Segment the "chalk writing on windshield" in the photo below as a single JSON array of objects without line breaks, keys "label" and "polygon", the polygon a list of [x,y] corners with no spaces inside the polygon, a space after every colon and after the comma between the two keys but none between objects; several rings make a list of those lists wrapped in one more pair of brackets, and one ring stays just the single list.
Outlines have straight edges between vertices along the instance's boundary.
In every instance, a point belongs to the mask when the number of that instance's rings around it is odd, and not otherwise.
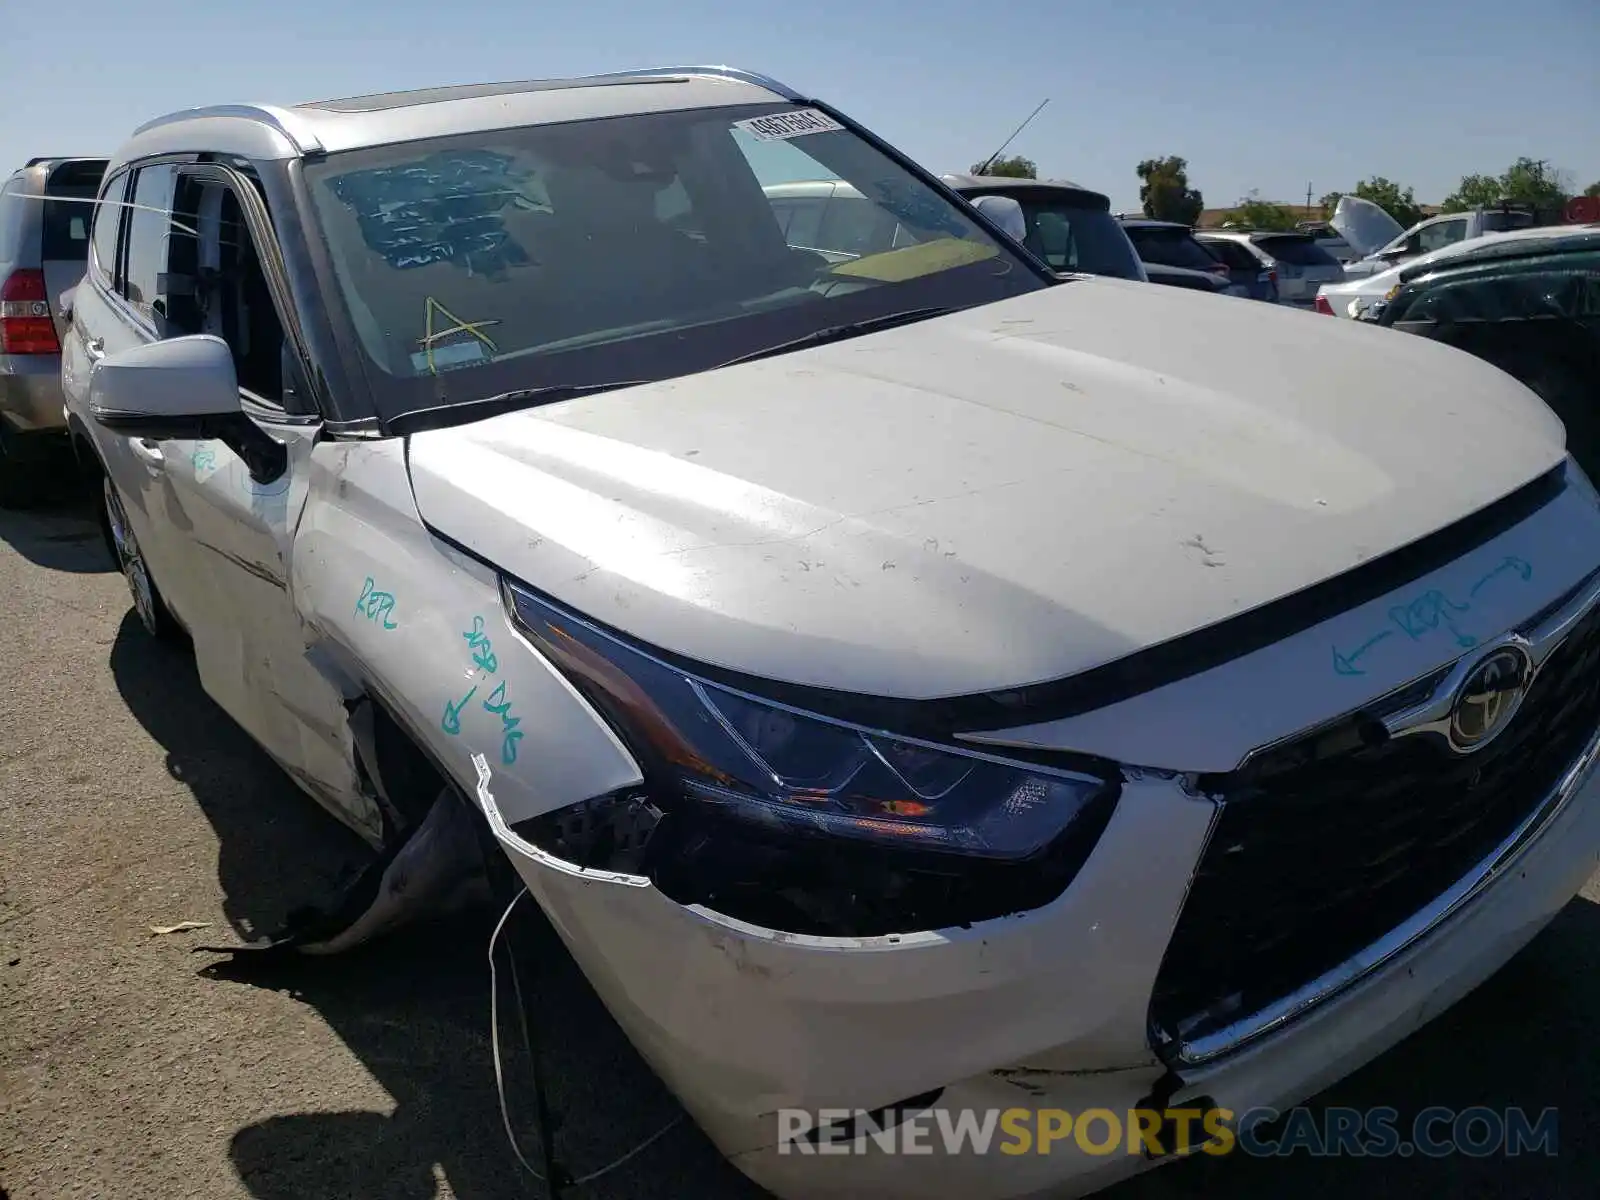
[{"label": "chalk writing on windshield", "polygon": [[[419,340],[425,365],[430,374],[437,375],[439,365],[470,365],[498,352],[498,345],[482,330],[501,323],[498,319],[467,322],[458,317],[432,296],[425,299],[424,336]],[[464,335],[472,340],[449,342]],[[451,324],[435,326],[440,319],[447,320]]]},{"label": "chalk writing on windshield", "polygon": [[498,277],[509,267],[529,263],[529,255],[505,230],[501,213],[511,206],[536,207],[529,193],[530,173],[517,167],[513,157],[487,150],[440,152],[400,166],[347,172],[330,179],[331,192],[354,212],[364,242],[394,269],[407,270],[442,262],[477,274]]},{"label": "chalk writing on windshield", "polygon": [[361,592],[356,604],[355,613],[381,625],[385,629],[395,629],[398,625],[391,620],[396,604],[394,595],[387,591],[377,589],[373,578],[369,575],[364,581]]},{"label": "chalk writing on windshield", "polygon": [[1348,651],[1334,645],[1332,652],[1334,673],[1350,676],[1365,675],[1360,660],[1376,647],[1395,638],[1403,637],[1413,642],[1443,632],[1460,648],[1469,649],[1478,644],[1481,638],[1468,630],[1474,602],[1485,589],[1500,582],[1530,581],[1533,571],[1531,564],[1514,556],[1508,556],[1469,587],[1465,598],[1454,598],[1440,589],[1429,589],[1407,602],[1388,609],[1388,625]]}]

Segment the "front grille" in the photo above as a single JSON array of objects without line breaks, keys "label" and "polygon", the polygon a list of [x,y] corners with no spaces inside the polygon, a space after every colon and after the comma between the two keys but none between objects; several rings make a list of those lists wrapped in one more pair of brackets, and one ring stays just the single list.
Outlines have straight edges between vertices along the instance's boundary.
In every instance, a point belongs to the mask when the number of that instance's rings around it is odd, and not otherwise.
[{"label": "front grille", "polygon": [[1509,727],[1475,755],[1455,756],[1437,736],[1389,737],[1369,713],[1299,739],[1236,772],[1210,781],[1224,804],[1158,975],[1149,1014],[1157,1038],[1191,1041],[1265,1009],[1380,940],[1468,875],[1538,807],[1600,726],[1600,613],[1599,608],[1583,620],[1547,661]]}]

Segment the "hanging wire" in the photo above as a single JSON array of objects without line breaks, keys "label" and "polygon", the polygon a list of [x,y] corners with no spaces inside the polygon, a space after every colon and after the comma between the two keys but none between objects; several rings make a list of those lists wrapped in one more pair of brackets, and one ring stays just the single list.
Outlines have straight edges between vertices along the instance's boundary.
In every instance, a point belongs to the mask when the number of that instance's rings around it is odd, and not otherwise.
[{"label": "hanging wire", "polygon": [[[498,980],[496,962],[496,951],[501,933],[516,906],[528,893],[524,886],[510,901],[491,934],[488,949],[491,989],[491,1042],[493,1066],[503,1127],[515,1157],[524,1170],[537,1181],[549,1185],[550,1181],[530,1164],[521,1149],[512,1127],[506,1093],[499,1037]],[[680,1113],[657,1131],[611,1162],[571,1181],[567,1186],[576,1188],[597,1180],[625,1164],[657,1142],[683,1122],[685,1114]],[[511,965],[513,982],[522,1014],[524,1038],[531,1051],[531,1041],[526,1023],[526,1006],[523,1001],[514,961]]]}]

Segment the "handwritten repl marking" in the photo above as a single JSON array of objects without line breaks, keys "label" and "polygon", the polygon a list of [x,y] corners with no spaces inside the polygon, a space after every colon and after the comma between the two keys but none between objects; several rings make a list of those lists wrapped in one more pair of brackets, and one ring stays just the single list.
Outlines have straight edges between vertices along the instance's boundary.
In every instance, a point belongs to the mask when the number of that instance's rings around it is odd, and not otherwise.
[{"label": "handwritten repl marking", "polygon": [[442,730],[452,736],[458,736],[461,731],[460,713],[477,693],[476,683],[462,698],[459,702],[446,702],[441,723]]},{"label": "handwritten repl marking", "polygon": [[355,608],[356,615],[363,616],[389,630],[397,628],[397,624],[390,619],[395,609],[395,596],[390,592],[376,589],[374,579],[369,575],[365,580]]},{"label": "handwritten repl marking", "polygon": [[506,684],[502,681],[486,699],[483,704],[484,710],[500,717],[502,722],[502,760],[506,765],[515,762],[517,754],[517,743],[525,736],[517,728],[520,724],[520,718],[509,715],[513,703],[505,698]]},{"label": "handwritten repl marking", "polygon": [[1414,642],[1442,629],[1447,631],[1458,648],[1469,649],[1478,644],[1479,639],[1462,627],[1464,618],[1471,613],[1474,601],[1482,590],[1496,580],[1512,576],[1525,583],[1532,579],[1533,567],[1526,561],[1514,556],[1508,556],[1469,587],[1466,601],[1457,601],[1438,589],[1430,589],[1407,603],[1391,607],[1387,615],[1396,629],[1381,630],[1352,650],[1342,652],[1336,645],[1332,650],[1334,673],[1350,676],[1364,675],[1366,671],[1357,663],[1366,653],[1398,632]]},{"label": "handwritten repl marking", "polygon": [[[493,354],[498,353],[498,346],[488,335],[482,332],[484,328],[502,323],[497,319],[493,319],[474,322],[463,321],[432,297],[428,296],[425,302],[425,336],[418,342],[424,352],[430,375],[438,375],[433,353],[437,343],[456,334],[464,333],[476,339]],[[437,330],[434,325],[436,313],[455,324]]]},{"label": "handwritten repl marking", "polygon": [[474,664],[493,675],[498,669],[498,660],[492,649],[492,642],[484,633],[484,617],[475,615],[473,622],[473,628],[462,635],[472,650]]},{"label": "handwritten repl marking", "polygon": [[200,445],[194,450],[191,459],[191,464],[196,473],[210,469],[215,466],[216,457],[214,449],[208,446]]}]

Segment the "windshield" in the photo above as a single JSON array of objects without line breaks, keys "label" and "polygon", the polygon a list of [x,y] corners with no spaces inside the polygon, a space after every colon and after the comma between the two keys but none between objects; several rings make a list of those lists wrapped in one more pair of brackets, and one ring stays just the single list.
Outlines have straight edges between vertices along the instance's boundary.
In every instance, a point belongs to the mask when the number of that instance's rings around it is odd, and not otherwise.
[{"label": "windshield", "polygon": [[1140,256],[1145,262],[1159,265],[1210,272],[1221,261],[1211,254],[1187,229],[1179,227],[1130,225],[1125,227]]},{"label": "windshield", "polygon": [[[335,285],[382,419],[528,388],[648,380],[695,372],[825,329],[914,310],[970,307],[1049,286],[1024,260],[909,171],[825,114],[784,105],[758,105],[644,114],[469,134],[335,154],[304,171]],[[852,213],[849,228],[871,230],[824,249],[794,210],[792,181],[843,192],[870,212]]]}]

